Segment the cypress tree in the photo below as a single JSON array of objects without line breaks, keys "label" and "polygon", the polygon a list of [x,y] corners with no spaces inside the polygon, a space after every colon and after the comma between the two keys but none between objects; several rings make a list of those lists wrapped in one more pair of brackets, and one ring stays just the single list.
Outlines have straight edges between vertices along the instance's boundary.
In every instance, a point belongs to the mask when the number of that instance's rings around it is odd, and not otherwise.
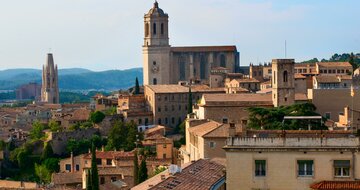
[{"label": "cypress tree", "polygon": [[49,158],[53,157],[54,154],[53,151],[51,144],[48,142],[47,143],[46,142],[41,156],[41,160],[43,160],[43,161]]},{"label": "cypress tree", "polygon": [[135,87],[135,93],[136,95],[140,94],[140,89],[138,79],[136,76]]},{"label": "cypress tree", "polygon": [[148,177],[146,164],[146,160],[144,157],[141,162],[138,174],[138,182],[141,183],[147,179]]},{"label": "cypress tree", "polygon": [[191,87],[189,87],[188,98],[188,114],[191,114],[193,112],[192,107],[192,96]]},{"label": "cypress tree", "polygon": [[86,190],[92,190],[91,174],[91,170],[86,171],[88,172],[86,184]]},{"label": "cypress tree", "polygon": [[138,176],[139,169],[138,162],[137,150],[135,150],[134,159],[134,168],[133,172],[134,178],[134,184],[137,185],[139,183]]},{"label": "cypress tree", "polygon": [[92,152],[91,150],[92,154],[91,167],[91,184],[92,190],[99,190],[99,179],[97,166],[96,157],[96,150],[94,144],[92,144]]}]

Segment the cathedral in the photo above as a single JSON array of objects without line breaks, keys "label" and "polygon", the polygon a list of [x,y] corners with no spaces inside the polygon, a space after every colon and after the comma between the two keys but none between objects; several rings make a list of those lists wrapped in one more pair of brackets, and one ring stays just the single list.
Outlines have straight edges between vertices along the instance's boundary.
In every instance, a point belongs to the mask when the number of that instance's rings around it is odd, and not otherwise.
[{"label": "cathedral", "polygon": [[41,98],[41,102],[43,102],[53,104],[58,104],[59,102],[59,98],[58,77],[58,72],[57,65],[54,65],[53,55],[49,52],[47,55],[47,61],[45,65],[43,65],[42,78]]},{"label": "cathedral", "polygon": [[176,84],[181,81],[199,81],[203,83],[208,83],[211,70],[221,68],[226,69],[231,73],[238,71],[239,67],[239,53],[237,50],[236,46],[201,46],[179,47],[174,47],[170,46],[169,41],[168,14],[161,9],[157,1],[155,1],[154,5],[144,17],[144,33],[143,56],[143,71],[144,85],[159,84]]}]

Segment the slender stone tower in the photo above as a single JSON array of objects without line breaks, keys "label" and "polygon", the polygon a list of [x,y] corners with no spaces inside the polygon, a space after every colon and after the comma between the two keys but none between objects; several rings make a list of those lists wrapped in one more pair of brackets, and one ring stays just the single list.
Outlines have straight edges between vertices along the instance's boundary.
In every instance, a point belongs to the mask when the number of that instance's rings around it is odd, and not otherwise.
[{"label": "slender stone tower", "polygon": [[52,104],[58,104],[59,102],[59,98],[58,77],[58,72],[57,65],[54,65],[53,55],[50,53],[47,54],[47,61],[45,65],[43,65],[42,78],[41,100],[43,102],[44,102]]}]

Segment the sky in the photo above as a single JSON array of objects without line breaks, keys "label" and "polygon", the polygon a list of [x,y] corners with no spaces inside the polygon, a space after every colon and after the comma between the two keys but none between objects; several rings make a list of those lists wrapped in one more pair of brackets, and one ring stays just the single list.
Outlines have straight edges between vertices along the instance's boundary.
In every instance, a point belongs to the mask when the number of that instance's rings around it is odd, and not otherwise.
[{"label": "sky", "polygon": [[[314,58],[328,58],[335,53],[360,52],[360,17],[358,13],[360,1],[356,0],[253,0],[158,0],[160,6],[169,16],[169,25],[170,45],[175,46],[225,45],[236,45],[240,55],[240,64],[244,66],[250,63],[269,62],[274,58],[285,58],[285,39],[287,44],[287,58],[294,58],[296,62],[302,61]],[[0,70],[15,68],[35,68],[40,69],[45,62],[47,52],[54,53],[54,59],[59,68],[84,68],[99,71],[114,69],[125,69],[137,67],[142,67],[143,17],[153,5],[154,0],[14,0],[0,0]]]}]

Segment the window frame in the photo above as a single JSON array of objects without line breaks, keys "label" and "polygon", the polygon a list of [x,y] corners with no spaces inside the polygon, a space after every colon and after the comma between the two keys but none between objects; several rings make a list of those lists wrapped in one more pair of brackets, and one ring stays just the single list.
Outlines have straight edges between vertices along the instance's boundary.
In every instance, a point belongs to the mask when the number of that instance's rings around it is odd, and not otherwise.
[{"label": "window frame", "polygon": [[[262,160],[258,159],[257,159],[253,161],[254,165],[254,176],[257,177],[266,177],[267,175],[267,163],[266,165],[267,160],[263,159]],[[259,172],[257,168],[257,167],[259,163],[260,164],[259,167],[260,165]],[[265,165],[261,167],[261,164],[263,164]]]},{"label": "window frame", "polygon": [[[314,160],[306,159],[300,159],[302,160],[297,160],[297,176],[300,177],[313,177],[314,175]],[[298,162],[303,162],[304,165],[305,163],[305,167],[303,172],[305,173],[301,174],[300,173],[300,163]],[[308,174],[309,170],[308,167],[310,167],[311,166],[310,170],[311,174]],[[309,166],[307,162],[311,162],[311,165]]]}]

